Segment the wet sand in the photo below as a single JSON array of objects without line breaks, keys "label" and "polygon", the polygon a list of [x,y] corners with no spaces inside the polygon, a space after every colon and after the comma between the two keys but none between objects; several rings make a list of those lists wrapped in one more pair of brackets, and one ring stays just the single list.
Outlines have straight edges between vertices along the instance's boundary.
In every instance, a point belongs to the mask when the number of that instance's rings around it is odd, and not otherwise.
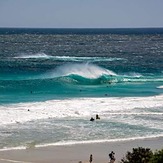
[{"label": "wet sand", "polygon": [[113,152],[114,150],[116,159],[115,163],[118,163],[125,155],[127,151],[131,151],[133,149],[131,148],[142,147],[148,147],[152,149],[152,150],[161,149],[163,148],[163,137],[158,137],[160,138],[154,138],[135,140],[124,141],[112,142],[99,143],[85,144],[70,145],[60,146],[52,146],[36,148],[32,148],[28,149],[0,151],[0,163],[8,163],[12,162],[17,163],[79,163],[79,161],[82,161],[82,163],[88,163],[89,161],[90,154],[94,155],[93,156],[93,162],[91,163],[108,163],[109,159],[108,155],[112,150]]}]

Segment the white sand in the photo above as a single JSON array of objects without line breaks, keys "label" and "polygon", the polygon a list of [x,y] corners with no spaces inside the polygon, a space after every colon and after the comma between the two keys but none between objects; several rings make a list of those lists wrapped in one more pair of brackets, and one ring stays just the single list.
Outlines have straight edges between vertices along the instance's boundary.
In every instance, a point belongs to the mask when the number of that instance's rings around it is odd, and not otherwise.
[{"label": "white sand", "polygon": [[121,158],[125,155],[127,151],[132,151],[132,148],[141,147],[148,147],[152,149],[153,150],[159,149],[163,149],[163,137],[158,137],[160,138],[154,138],[138,140],[125,141],[113,142],[102,143],[86,144],[82,144],[67,146],[52,146],[46,147],[21,150],[0,151],[0,163],[8,163],[12,162],[19,163],[68,163],[79,163],[80,160],[83,163],[89,162],[89,157],[91,153],[93,156],[93,163],[108,163],[109,161],[108,155],[112,150],[115,152],[116,162],[117,163],[121,160]]}]

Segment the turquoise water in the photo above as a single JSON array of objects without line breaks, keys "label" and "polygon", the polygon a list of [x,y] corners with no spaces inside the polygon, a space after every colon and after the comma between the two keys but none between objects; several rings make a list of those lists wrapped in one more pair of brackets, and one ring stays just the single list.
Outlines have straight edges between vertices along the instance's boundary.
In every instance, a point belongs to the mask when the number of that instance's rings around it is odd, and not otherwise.
[{"label": "turquoise water", "polygon": [[[27,146],[28,143],[39,145],[48,144],[59,144],[100,141],[111,141],[115,139],[127,139],[144,137],[158,136],[163,135],[163,128],[159,125],[162,121],[163,109],[162,99],[163,89],[163,29],[119,29],[115,30],[111,29],[70,29],[32,29],[0,29],[0,117],[1,121],[0,130],[0,148]],[[101,117],[101,121],[94,123],[90,123],[88,119],[98,113]]]},{"label": "turquoise water", "polygon": [[[127,30],[120,30],[118,34],[112,34],[108,29],[108,33],[104,34],[105,30],[97,31],[92,32],[88,31],[82,34],[83,30],[80,30],[73,34],[64,34],[64,30],[60,30],[62,34],[57,34],[58,30],[50,31],[46,30],[42,30],[43,34],[35,33],[37,34],[24,33],[19,29],[8,30],[4,31],[1,28],[0,47],[0,97],[1,95],[0,103],[10,103],[30,101],[36,101],[59,98],[74,97],[101,97],[108,93],[112,96],[142,96],[157,95],[163,92],[157,88],[163,81],[162,50],[163,52],[162,39],[162,34],[154,34],[150,31],[146,30],[145,34],[142,34],[142,29],[132,30],[128,30],[131,33],[125,33]],[[161,33],[161,29],[155,30],[153,28],[153,32]],[[26,31],[27,32],[32,32],[31,29]],[[16,32],[13,34],[9,33]]]}]

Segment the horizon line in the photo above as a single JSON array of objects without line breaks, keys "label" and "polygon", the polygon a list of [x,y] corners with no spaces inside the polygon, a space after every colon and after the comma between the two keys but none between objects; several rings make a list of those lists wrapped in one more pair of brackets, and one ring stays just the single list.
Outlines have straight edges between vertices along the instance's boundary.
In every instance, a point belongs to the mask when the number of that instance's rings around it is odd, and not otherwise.
[{"label": "horizon line", "polygon": [[0,27],[1,30],[3,28],[12,29],[14,28],[15,29],[159,29],[163,28],[163,27]]}]

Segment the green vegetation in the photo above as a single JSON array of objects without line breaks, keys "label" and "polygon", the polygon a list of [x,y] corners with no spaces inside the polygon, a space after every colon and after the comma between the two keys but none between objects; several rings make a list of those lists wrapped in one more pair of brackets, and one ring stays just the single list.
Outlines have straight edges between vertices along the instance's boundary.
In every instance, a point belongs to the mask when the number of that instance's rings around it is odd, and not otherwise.
[{"label": "green vegetation", "polygon": [[149,163],[163,163],[163,149],[155,152],[154,152],[153,156],[151,157],[153,158],[151,158]]},{"label": "green vegetation", "polygon": [[157,150],[159,151],[152,152],[150,148],[147,148],[140,147],[136,148],[133,148],[132,152],[127,151],[127,153],[125,157],[121,160],[121,163],[163,163],[163,149],[161,150]]}]

